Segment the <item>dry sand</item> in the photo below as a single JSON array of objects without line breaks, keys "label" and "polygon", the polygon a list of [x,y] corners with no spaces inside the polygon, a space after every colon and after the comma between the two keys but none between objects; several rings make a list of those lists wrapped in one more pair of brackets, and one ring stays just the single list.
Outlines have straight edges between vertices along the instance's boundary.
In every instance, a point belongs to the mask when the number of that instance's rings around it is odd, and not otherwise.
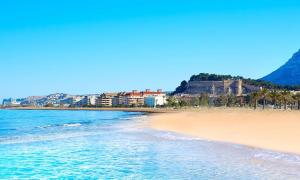
[{"label": "dry sand", "polygon": [[194,136],[204,139],[209,140],[227,142],[262,148],[272,150],[300,154],[300,111],[279,111],[272,110],[262,111],[258,111],[243,109],[206,109],[204,110],[172,113],[156,114],[151,117],[150,126],[156,129],[176,132]]}]

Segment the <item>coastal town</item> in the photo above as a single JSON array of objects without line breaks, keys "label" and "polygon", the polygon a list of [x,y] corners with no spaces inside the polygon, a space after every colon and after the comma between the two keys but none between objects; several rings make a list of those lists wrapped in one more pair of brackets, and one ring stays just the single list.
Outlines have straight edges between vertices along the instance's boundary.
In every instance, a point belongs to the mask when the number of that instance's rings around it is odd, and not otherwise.
[{"label": "coastal town", "polygon": [[151,91],[149,88],[144,91],[140,91],[134,90],[130,92],[107,93],[87,95],[72,95],[61,93],[57,93],[46,96],[31,96],[26,98],[14,99],[15,98],[4,99],[2,105],[4,107],[142,107],[144,106],[149,107],[153,107],[162,106],[166,104],[167,98],[167,94],[160,89],[156,91]]},{"label": "coastal town", "polygon": [[62,179],[81,180],[106,179],[145,180],[300,180],[300,22],[300,0],[155,0],[89,0],[85,1],[63,0],[1,0],[0,11],[0,170],[0,180]]},{"label": "coastal town", "polygon": [[57,93],[44,96],[32,96],[25,98],[16,99],[12,98],[4,99],[2,104],[2,108],[21,107],[74,108],[97,108],[108,107],[117,108],[124,107],[128,108],[133,107],[140,107],[157,108],[172,107],[174,108],[183,107],[250,107],[255,109],[259,108],[266,109],[295,109],[300,110],[300,92],[298,87],[288,87],[278,86],[266,82],[254,80],[244,79],[240,77],[233,77],[226,75],[205,74],[201,73],[198,75],[193,75],[189,81],[183,81],[175,91],[169,92],[164,92],[161,88],[155,91],[148,89],[143,91],[133,90],[130,92],[109,92],[96,94],[82,95],[71,95],[63,93]]}]

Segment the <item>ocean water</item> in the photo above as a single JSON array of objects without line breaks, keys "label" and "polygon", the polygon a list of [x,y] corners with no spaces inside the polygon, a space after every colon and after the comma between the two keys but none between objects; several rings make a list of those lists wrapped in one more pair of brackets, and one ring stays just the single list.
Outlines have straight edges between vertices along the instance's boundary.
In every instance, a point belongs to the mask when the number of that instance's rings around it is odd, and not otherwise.
[{"label": "ocean water", "polygon": [[295,179],[300,179],[300,160],[299,156],[257,149],[236,145],[212,142],[168,132],[157,131],[147,128],[147,115],[141,113],[125,112],[73,111],[24,111],[0,110],[0,179],[201,179],[231,180],[236,179],[280,179],[284,180]]}]

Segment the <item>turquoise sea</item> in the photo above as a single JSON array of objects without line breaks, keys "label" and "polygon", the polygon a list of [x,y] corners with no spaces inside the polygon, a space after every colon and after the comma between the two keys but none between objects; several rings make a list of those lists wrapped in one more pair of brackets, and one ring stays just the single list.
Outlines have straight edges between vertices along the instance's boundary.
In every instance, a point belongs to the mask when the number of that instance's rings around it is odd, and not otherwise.
[{"label": "turquoise sea", "polygon": [[236,145],[206,141],[173,133],[157,131],[147,128],[147,115],[141,113],[123,112],[77,111],[28,111],[0,110],[0,179],[201,179],[218,179],[222,180],[243,179],[280,179],[284,180],[295,179],[300,179],[300,156],[262,150]]}]

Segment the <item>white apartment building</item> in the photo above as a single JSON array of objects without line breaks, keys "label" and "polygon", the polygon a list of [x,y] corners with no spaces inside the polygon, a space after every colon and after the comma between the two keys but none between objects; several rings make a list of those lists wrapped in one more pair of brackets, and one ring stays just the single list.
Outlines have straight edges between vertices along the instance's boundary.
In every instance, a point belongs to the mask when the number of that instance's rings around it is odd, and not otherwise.
[{"label": "white apartment building", "polygon": [[166,104],[167,103],[167,99],[166,96],[159,95],[157,96],[149,96],[145,98],[145,102],[144,102],[146,106],[150,107],[154,107],[154,108],[158,106],[162,106]]}]

